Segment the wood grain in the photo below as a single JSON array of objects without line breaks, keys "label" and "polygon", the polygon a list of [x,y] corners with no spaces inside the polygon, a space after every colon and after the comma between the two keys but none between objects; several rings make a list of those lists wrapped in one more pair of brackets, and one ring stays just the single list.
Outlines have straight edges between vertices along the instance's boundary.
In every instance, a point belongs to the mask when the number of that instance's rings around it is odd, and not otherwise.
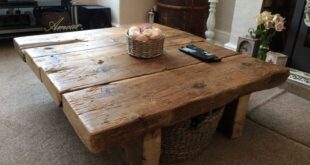
[{"label": "wood grain", "polygon": [[[199,61],[180,52],[178,49],[182,46],[193,43],[223,58],[235,55],[238,53],[204,42],[204,39],[181,31],[168,30],[164,31],[166,35],[165,47],[165,51],[164,55],[158,58],[146,60],[133,58],[127,55],[124,32],[119,36],[114,34],[103,40],[79,43],[74,43],[63,45],[58,45],[28,49],[26,51],[26,61],[30,67],[41,81],[45,84],[48,90],[51,94],[56,104],[61,106],[61,94],[101,84],[106,84],[115,81],[160,72],[165,70],[169,70],[198,63]],[[117,29],[121,31],[123,29]]]},{"label": "wood grain", "polygon": [[241,136],[245,125],[246,118],[246,114],[248,109],[248,105],[250,97],[250,95],[245,95],[232,101],[225,106],[225,110],[223,114],[223,116],[219,124],[218,129],[221,132],[230,138],[237,138]]},{"label": "wood grain", "polygon": [[[58,62],[54,59],[62,58],[73,59],[75,55],[87,54],[91,52],[102,52],[107,50],[109,46],[119,46],[119,49],[122,49],[122,51],[126,51],[126,44],[124,32],[122,28],[115,28],[120,31],[118,34],[113,33],[109,36],[105,37],[105,39],[92,41],[78,42],[74,43],[57,45],[38,47],[24,50],[25,54],[26,61],[30,67],[32,69],[39,79],[41,79],[40,74],[40,68],[44,66],[46,62],[55,64]],[[166,37],[165,46],[169,46],[185,44],[198,42],[205,40],[201,38],[181,31],[168,30],[170,31],[165,31]],[[89,56],[85,55],[85,59]]]},{"label": "wood grain", "polygon": [[162,71],[162,72],[141,77],[133,78],[115,82],[106,85],[96,86],[74,92],[64,94],[63,100],[65,113],[72,115],[67,116],[77,131],[82,140],[89,139],[84,143],[91,152],[97,153],[118,142],[140,135],[148,130],[168,126],[225,105],[233,100],[250,93],[256,91],[274,87],[284,82],[287,78],[289,74],[289,70],[281,67],[262,62],[247,56],[239,55],[223,59],[222,63],[209,64],[205,63],[201,63],[184,67],[178,69]]},{"label": "wood grain", "polygon": [[142,164],[145,165],[159,165],[160,160],[161,146],[161,129],[157,129],[155,130],[145,134],[144,136],[143,145],[143,157]]},{"label": "wood grain", "polygon": [[231,137],[233,138],[237,138],[241,136],[243,132],[243,127],[244,129],[246,119],[246,115],[248,108],[249,101],[250,97],[250,95],[246,95],[241,97],[237,100],[239,100],[236,110],[235,119],[234,117],[233,131]]},{"label": "wood grain", "polygon": [[250,96],[251,95],[246,95],[239,98],[238,98],[229,103],[225,106],[225,110],[224,112],[221,120],[218,127],[218,130],[230,138],[237,138],[241,136],[244,128],[246,119],[246,115],[248,108],[248,104]]},{"label": "wood grain", "polygon": [[[144,164],[157,164],[160,152],[160,133],[158,132],[162,127],[169,126],[233,102],[235,106],[230,111],[233,115],[229,118],[232,134],[236,137],[241,135],[242,131],[248,98],[247,96],[252,92],[278,86],[286,80],[289,74],[289,69],[262,62],[247,56],[240,55],[235,52],[207,43],[204,39],[179,30],[156,24],[155,25],[164,31],[166,37],[164,54],[157,58],[145,60],[132,57],[127,54],[125,38],[126,27],[102,29],[16,38],[13,42],[21,55],[40,80],[44,83],[57,105],[63,104],[64,112],[80,139],[91,152],[96,153],[103,151],[112,145],[123,142],[144,134]],[[194,44],[222,58],[222,63],[204,63],[180,52],[178,48],[188,44]]]},{"label": "wood grain", "polygon": [[[14,38],[14,45],[21,57],[21,58],[25,60],[25,56],[24,51],[26,49],[47,46],[63,45],[67,44],[85,42],[91,41],[100,40],[112,35],[119,35],[119,33],[124,33],[126,30],[130,25],[126,25],[118,28],[108,28],[91,30],[81,31],[68,32],[51,34],[37,35],[33,36],[21,37]],[[169,27],[160,25],[158,24],[154,24],[154,26],[160,28],[165,31],[167,31],[182,32],[179,30],[173,29]]]}]

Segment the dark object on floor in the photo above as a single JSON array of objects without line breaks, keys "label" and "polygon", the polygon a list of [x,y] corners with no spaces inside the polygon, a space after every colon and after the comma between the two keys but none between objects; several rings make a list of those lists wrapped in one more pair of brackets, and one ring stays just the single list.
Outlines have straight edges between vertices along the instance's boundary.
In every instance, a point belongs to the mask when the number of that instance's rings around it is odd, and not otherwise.
[{"label": "dark object on floor", "polygon": [[47,29],[49,29],[51,25],[51,23],[59,25],[63,25],[63,26],[67,25],[71,25],[71,19],[69,11],[67,7],[63,6],[55,6],[51,7],[38,7],[34,9],[34,14],[36,18],[37,22],[37,24]]},{"label": "dark object on floor", "polygon": [[33,0],[22,0],[18,1],[10,0],[1,0],[0,3],[0,9],[4,11],[0,13],[0,39],[7,38],[12,38],[17,36],[23,33],[31,33],[35,32],[42,31],[42,28],[36,26],[32,12],[32,8],[36,7],[37,6],[37,2]]},{"label": "dark object on floor", "polygon": [[78,23],[82,25],[84,29],[93,29],[110,27],[112,26],[111,23],[111,9],[103,6],[94,5],[92,6],[79,6],[78,9]]},{"label": "dark object on floor", "polygon": [[163,129],[162,132],[162,145],[161,162],[166,163],[174,163],[183,161],[194,158],[196,156],[206,148],[210,142],[215,132],[220,119],[221,119],[224,110],[223,108],[217,109],[208,113],[200,115],[191,119]]},{"label": "dark object on floor", "polygon": [[196,35],[203,37],[205,36],[206,27],[206,23],[208,15],[208,1],[204,0],[177,0],[179,1],[173,0],[158,0],[157,7],[157,9],[158,23],[189,32]]},{"label": "dark object on floor", "polygon": [[14,1],[10,0],[11,1],[5,0],[1,0],[0,3],[0,8],[14,8],[33,7],[37,6],[38,2],[37,4],[37,1],[31,0],[18,0]]},{"label": "dark object on floor", "polygon": [[12,27],[29,26],[30,26],[31,22],[30,21],[30,16],[25,14],[21,14],[19,15],[0,15],[0,29],[6,29]]}]

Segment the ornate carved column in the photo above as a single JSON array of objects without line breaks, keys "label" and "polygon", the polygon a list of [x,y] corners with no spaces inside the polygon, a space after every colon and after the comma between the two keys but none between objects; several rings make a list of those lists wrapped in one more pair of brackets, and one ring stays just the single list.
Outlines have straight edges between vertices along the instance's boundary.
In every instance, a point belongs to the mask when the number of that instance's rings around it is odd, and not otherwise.
[{"label": "ornate carved column", "polygon": [[215,33],[214,31],[216,20],[215,16],[217,3],[219,3],[219,0],[209,0],[210,5],[209,12],[209,16],[207,22],[207,31],[205,33],[207,41],[212,42],[213,42],[214,36],[215,38]]}]

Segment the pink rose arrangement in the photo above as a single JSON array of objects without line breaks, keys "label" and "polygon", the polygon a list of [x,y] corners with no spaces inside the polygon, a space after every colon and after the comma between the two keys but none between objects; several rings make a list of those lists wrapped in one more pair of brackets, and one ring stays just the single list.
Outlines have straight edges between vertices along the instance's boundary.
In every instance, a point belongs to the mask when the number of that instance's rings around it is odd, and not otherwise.
[{"label": "pink rose arrangement", "polygon": [[257,58],[264,60],[266,59],[266,55],[269,50],[269,46],[272,41],[272,40],[276,33],[281,32],[285,30],[285,18],[284,18],[279,14],[274,14],[274,16],[271,12],[265,11],[263,12],[257,16],[256,15],[257,30],[255,31],[256,37],[260,39],[261,43]]},{"label": "pink rose arrangement", "polygon": [[159,39],[163,36],[163,31],[158,28],[152,27],[152,25],[150,24],[144,24],[140,26],[134,26],[130,27],[128,31],[128,35],[133,39],[142,42],[146,42],[150,40],[154,40]]}]

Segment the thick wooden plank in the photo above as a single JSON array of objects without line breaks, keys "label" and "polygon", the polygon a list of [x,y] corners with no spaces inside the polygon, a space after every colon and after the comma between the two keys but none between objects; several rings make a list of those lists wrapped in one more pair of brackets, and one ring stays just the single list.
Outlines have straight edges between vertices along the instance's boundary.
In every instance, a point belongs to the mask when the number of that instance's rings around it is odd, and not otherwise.
[{"label": "thick wooden plank", "polygon": [[238,105],[236,109],[236,113],[235,115],[233,127],[233,131],[231,136],[232,138],[236,138],[241,136],[243,131],[246,119],[246,115],[247,113],[248,107],[250,96],[251,95],[246,95],[239,98],[239,100]]},{"label": "thick wooden plank", "polygon": [[[46,62],[43,68],[42,66],[41,76],[44,84],[50,84],[53,86],[47,86],[49,90],[54,98],[56,104],[60,106],[61,100],[61,94],[97,85],[110,83],[111,82],[134,77],[146,75],[182,67],[195,64],[201,62],[180,52],[178,49],[180,46],[167,47],[163,56],[154,59],[144,60],[135,58],[128,56],[125,47],[118,46],[116,47],[109,46],[109,50],[103,51],[98,51],[91,53],[86,56],[82,52],[81,56],[74,55],[74,61],[72,57],[68,62],[47,65]],[[237,54],[233,52],[231,53],[219,53],[220,58]],[[203,47],[204,43],[196,43],[196,45]]]},{"label": "thick wooden plank", "polygon": [[[15,47],[19,53],[22,58],[25,59],[24,50],[24,49],[40,47],[46,46],[61,45],[73,43],[85,42],[89,41],[100,40],[105,38],[111,35],[117,35],[121,32],[122,33],[124,33],[129,26],[130,25],[127,25],[122,27],[116,28],[111,28],[99,29],[82,31],[66,32],[62,33],[48,34],[31,36],[14,38],[14,43]],[[154,26],[158,27],[164,30],[165,31],[170,30],[174,30],[175,32],[179,31],[180,33],[180,30],[172,29],[172,28],[157,24],[154,24]]]},{"label": "thick wooden plank", "polygon": [[[106,40],[98,41],[87,45],[95,45],[88,49],[84,46],[85,50],[81,51],[75,47],[71,48],[67,47],[61,48],[62,45],[52,48],[48,47],[44,48],[39,48],[26,50],[26,60],[28,64],[46,86],[53,97],[57,105],[61,105],[61,94],[101,84],[104,84],[115,81],[172,69],[194,64],[199,63],[199,61],[180,52],[179,52],[178,48],[184,45],[192,43],[209,51],[223,58],[235,55],[238,53],[204,42],[204,39],[192,35],[187,33],[176,33],[173,31],[166,31],[167,36],[164,55],[158,58],[146,60],[138,59],[131,57],[127,55],[126,45],[124,43],[125,37],[116,39],[116,37],[112,38],[107,38]],[[43,54],[49,54],[46,56]],[[68,52],[70,48],[70,53]]]},{"label": "thick wooden plank", "polygon": [[175,46],[175,49],[167,50],[163,56],[157,58],[146,60],[137,59],[128,55],[125,49],[117,47],[109,47],[109,50],[92,53],[88,54],[88,58],[85,58],[85,54],[78,56],[74,56],[76,60],[72,60],[68,62],[65,62],[59,65],[45,65],[41,72],[40,71],[42,80],[53,97],[56,104],[61,105],[61,94],[77,90],[102,84],[106,84],[112,82],[129,78],[151,74],[163,71],[199,63],[199,61],[188,56],[182,55]]},{"label": "thick wooden plank", "polygon": [[[25,54],[26,61],[30,67],[40,80],[41,79],[40,74],[40,68],[45,65],[42,61],[50,60],[55,64],[55,58],[50,58],[47,56],[67,56],[62,58],[68,58],[73,59],[73,57],[67,57],[70,56],[74,56],[76,51],[78,55],[83,53],[87,54],[91,51],[105,51],[108,46],[119,45],[125,52],[126,48],[125,44],[126,42],[124,29],[120,28],[114,28],[120,32],[118,33],[114,32],[110,35],[106,35],[105,39],[99,40],[80,42],[66,44],[47,46],[32,48],[24,50]],[[185,44],[197,42],[204,41],[204,39],[181,31],[172,29],[170,30],[164,31],[166,36],[165,47],[169,46]],[[109,31],[105,32],[109,34]],[[85,57],[89,57],[86,54]]]},{"label": "thick wooden plank", "polygon": [[[94,49],[100,49],[96,51],[106,51],[105,50],[110,46],[116,46],[120,44],[122,44],[120,40],[120,37],[116,36],[112,36],[114,37],[107,38],[102,40],[85,42],[77,42],[79,43],[61,45],[42,47],[23,50],[25,51],[25,55],[26,61],[27,63],[40,80],[41,80],[40,71],[41,67],[43,67],[52,63],[56,64],[56,63],[61,62],[57,59],[61,58],[62,59],[67,59],[68,62],[70,59],[74,59],[75,58],[71,56],[85,54],[85,58],[88,58],[87,54],[95,51],[97,50]],[[57,56],[62,56],[63,54],[63,57],[59,57]]]},{"label": "thick wooden plank", "polygon": [[241,136],[242,134],[246,119],[246,115],[248,108],[248,104],[250,96],[251,95],[246,95],[237,99],[226,105],[224,113],[219,125],[219,130],[225,134],[227,136],[231,138],[237,138]]},{"label": "thick wooden plank", "polygon": [[[119,43],[125,44],[126,42],[125,37],[125,33],[126,29],[122,28],[112,28],[107,30],[103,29],[100,31],[100,35],[95,38],[91,38],[88,40],[81,40],[80,42],[66,43],[67,44],[61,43],[55,45],[39,46],[37,46],[32,48],[28,48],[27,50],[27,54],[32,58],[61,54],[86,50],[89,50],[102,47],[103,46],[109,46],[104,43],[110,43],[121,44]],[[178,44],[181,42],[177,40],[182,39],[184,42],[184,38],[189,38],[190,36],[193,41],[200,41],[205,40],[201,38],[182,31],[173,29],[169,29],[169,30],[164,31],[166,39],[166,46],[169,45],[173,45],[173,43]]]},{"label": "thick wooden plank", "polygon": [[247,56],[239,55],[223,59],[222,63],[216,63],[212,64],[202,63],[141,77],[134,78],[116,82],[107,85],[97,86],[77,91],[64,94],[63,100],[64,106],[64,110],[75,129],[88,149],[93,153],[97,153],[116,143],[140,135],[146,131],[174,124],[192,117],[222,106],[240,97],[256,91],[274,87],[284,82],[287,78],[289,74],[289,70],[279,66],[271,65]]},{"label": "thick wooden plank", "polygon": [[143,145],[143,157],[142,164],[145,165],[159,165],[160,160],[161,146],[161,129],[156,129],[156,130],[145,134],[144,136]]},{"label": "thick wooden plank", "polygon": [[[22,53],[19,53],[24,60],[25,58],[23,51],[25,49],[39,47],[43,46],[60,45],[72,43],[82,42],[94,40],[102,39],[106,37],[106,33],[102,33],[103,29],[94,29],[96,30],[79,31],[73,32],[69,32],[52,34],[48,34],[31,36],[14,38],[14,44],[18,51]],[[109,28],[105,29],[105,31],[109,31],[110,34],[114,33],[115,29],[113,28]],[[116,32],[119,33],[118,29]]]}]

